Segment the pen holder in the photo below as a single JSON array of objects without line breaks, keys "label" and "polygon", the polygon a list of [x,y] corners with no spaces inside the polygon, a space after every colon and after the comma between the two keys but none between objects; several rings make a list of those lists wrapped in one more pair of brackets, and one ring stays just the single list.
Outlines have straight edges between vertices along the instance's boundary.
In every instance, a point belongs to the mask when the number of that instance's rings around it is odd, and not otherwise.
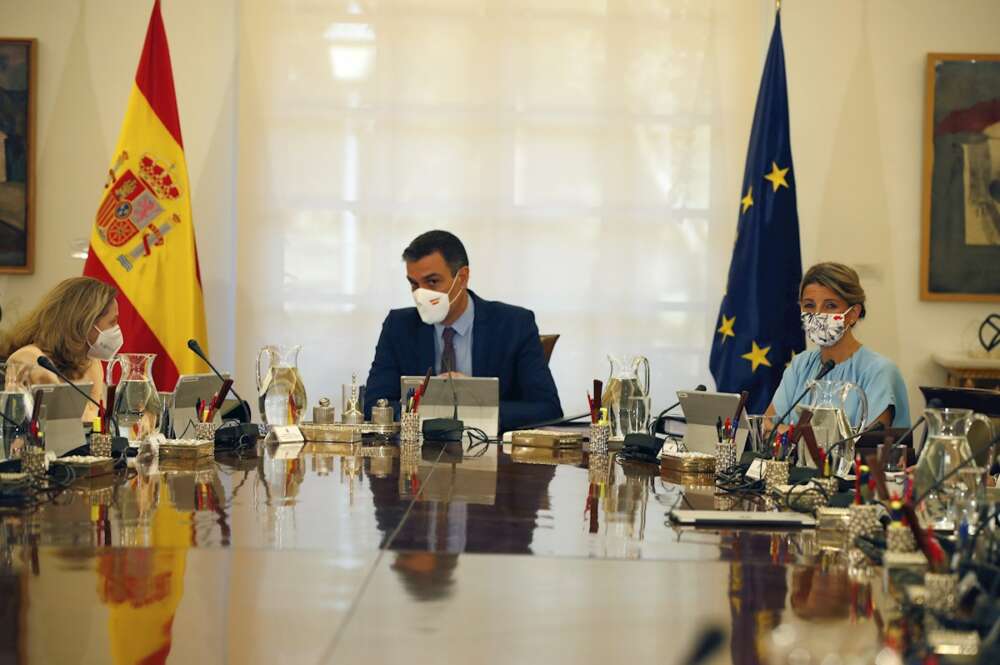
[{"label": "pen holder", "polygon": [[412,411],[402,413],[400,419],[400,441],[416,442],[420,440],[421,436],[421,425],[419,412]]},{"label": "pen holder", "polygon": [[716,472],[729,472],[736,464],[736,448],[735,441],[731,439],[726,439],[717,443],[715,449],[715,454]]},{"label": "pen holder", "polygon": [[114,496],[114,490],[110,487],[106,487],[102,488],[92,489],[87,492],[88,499],[91,506],[107,506],[112,503]]},{"label": "pen holder", "polygon": [[816,487],[819,491],[815,493],[820,502],[817,507],[828,505],[831,499],[839,490],[839,483],[836,478],[816,477],[811,480],[812,485]]},{"label": "pen holder", "polygon": [[892,552],[907,553],[916,552],[916,544],[914,536],[910,528],[898,522],[895,522],[889,525],[886,533],[887,549]]},{"label": "pen holder", "polygon": [[814,512],[818,509],[827,505],[827,500],[825,495],[819,488],[814,485],[807,485],[800,491],[795,493],[794,488],[788,498],[788,504],[791,509],[800,512]]},{"label": "pen holder", "polygon": [[764,460],[764,478],[766,487],[768,492],[772,492],[775,488],[781,485],[787,485],[789,480],[789,462],[785,460],[772,460]]},{"label": "pen holder", "polygon": [[216,432],[220,426],[213,422],[196,422],[194,426],[195,439],[205,441],[214,441]]},{"label": "pen holder", "polygon": [[610,436],[610,425],[592,424],[589,431],[589,445],[588,449],[590,454],[608,454],[608,443]]},{"label": "pen holder", "polygon": [[720,511],[728,511],[737,510],[739,506],[740,498],[736,495],[725,493],[718,493],[713,495],[713,509]]},{"label": "pen holder", "polygon": [[932,610],[942,612],[953,612],[957,607],[957,597],[956,590],[958,582],[958,575],[947,573],[926,572],[924,578],[924,585],[926,589],[926,606]]},{"label": "pen holder", "polygon": [[609,484],[610,472],[610,456],[606,453],[602,453],[590,452],[588,460],[588,479],[590,484],[603,485]]},{"label": "pen holder", "polygon": [[110,434],[98,433],[93,433],[90,439],[90,454],[95,457],[111,458],[112,449],[112,437]]},{"label": "pen holder", "polygon": [[409,478],[412,474],[417,474],[419,470],[419,465],[422,458],[422,449],[420,443],[403,439],[400,442],[399,448],[400,470],[400,475],[401,479]]},{"label": "pen holder", "polygon": [[878,517],[879,513],[877,505],[866,504],[862,505],[853,504],[849,507],[848,528],[848,548],[854,548],[856,538],[861,537],[873,537],[883,529]]},{"label": "pen holder", "polygon": [[29,446],[24,449],[21,457],[22,465],[22,471],[34,477],[41,477],[46,474],[47,468],[45,450],[36,446]]},{"label": "pen holder", "polygon": [[811,479],[811,483],[821,489],[825,493],[827,503],[839,490],[839,482],[836,478],[830,477],[815,477]]}]

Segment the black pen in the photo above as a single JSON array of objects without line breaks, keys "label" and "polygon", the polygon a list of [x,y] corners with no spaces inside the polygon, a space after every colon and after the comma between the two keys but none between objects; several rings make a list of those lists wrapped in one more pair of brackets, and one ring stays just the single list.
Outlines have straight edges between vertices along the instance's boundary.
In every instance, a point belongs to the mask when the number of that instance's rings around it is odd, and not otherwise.
[{"label": "black pen", "polygon": [[716,426],[718,442],[721,443],[722,441],[722,420],[720,416],[717,420]]}]

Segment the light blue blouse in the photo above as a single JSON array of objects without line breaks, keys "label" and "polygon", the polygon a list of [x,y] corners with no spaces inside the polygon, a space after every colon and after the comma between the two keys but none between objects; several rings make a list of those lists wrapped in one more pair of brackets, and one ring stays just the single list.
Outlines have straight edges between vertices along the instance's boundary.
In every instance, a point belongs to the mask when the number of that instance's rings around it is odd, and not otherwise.
[{"label": "light blue blouse", "polygon": [[[888,408],[893,407],[892,428],[906,428],[910,426],[910,415],[906,387],[900,372],[893,362],[862,345],[848,360],[836,365],[824,379],[850,382],[860,386],[865,393],[868,403],[868,423],[872,422]],[[819,350],[811,349],[795,356],[784,372],[781,382],[773,398],[772,404],[778,416],[784,413],[820,371],[821,361]],[[847,405],[847,417],[855,425],[860,415],[860,401],[852,395]],[[797,422],[797,413],[793,412],[785,422]],[[799,404],[809,404],[808,396]]]}]

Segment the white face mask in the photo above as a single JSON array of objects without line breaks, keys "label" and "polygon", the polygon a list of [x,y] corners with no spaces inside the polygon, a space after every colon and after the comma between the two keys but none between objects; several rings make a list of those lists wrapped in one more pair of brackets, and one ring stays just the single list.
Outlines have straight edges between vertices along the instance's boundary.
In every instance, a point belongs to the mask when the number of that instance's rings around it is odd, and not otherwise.
[{"label": "white face mask", "polygon": [[842,313],[819,313],[801,312],[801,318],[803,327],[810,341],[819,346],[824,348],[832,346],[841,340],[847,329],[847,322],[846,317],[853,307],[852,306]]},{"label": "white face mask", "polygon": [[88,354],[89,358],[105,361],[111,360],[123,345],[124,341],[123,335],[120,326],[116,325],[105,330],[101,330],[94,325],[95,329],[98,329],[99,334],[96,340],[90,347]]},{"label": "white face mask", "polygon": [[447,316],[453,301],[450,299],[451,291],[458,282],[457,276],[447,294],[423,288],[413,290],[412,295],[421,319],[425,323],[431,325],[442,322]]}]

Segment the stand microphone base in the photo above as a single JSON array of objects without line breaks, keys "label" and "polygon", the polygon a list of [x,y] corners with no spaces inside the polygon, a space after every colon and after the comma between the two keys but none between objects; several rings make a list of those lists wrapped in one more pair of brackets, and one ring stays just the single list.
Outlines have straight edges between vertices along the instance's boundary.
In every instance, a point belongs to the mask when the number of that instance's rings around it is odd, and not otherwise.
[{"label": "stand microphone base", "polygon": [[441,418],[436,418],[423,421],[422,430],[424,440],[428,442],[461,442],[464,431],[464,425],[463,421],[457,419]]},{"label": "stand microphone base", "polygon": [[241,451],[244,455],[249,456],[251,452],[255,454],[257,441],[260,435],[260,429],[258,425],[250,423],[242,423],[238,425],[231,425],[219,427],[215,433],[215,449],[221,451]]},{"label": "stand microphone base", "polygon": [[116,456],[116,453],[127,456],[130,449],[129,440],[125,437],[115,436],[117,437],[112,437],[111,442],[112,456]]}]

